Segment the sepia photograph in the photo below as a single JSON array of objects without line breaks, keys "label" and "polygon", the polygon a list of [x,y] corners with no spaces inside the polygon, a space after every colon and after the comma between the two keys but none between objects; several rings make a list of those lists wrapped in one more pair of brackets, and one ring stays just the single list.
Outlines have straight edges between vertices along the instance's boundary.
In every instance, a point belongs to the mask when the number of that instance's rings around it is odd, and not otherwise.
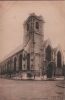
[{"label": "sepia photograph", "polygon": [[63,0],[37,0],[16,0],[9,1],[3,0],[5,1],[0,1],[0,100],[65,100],[65,1]]}]

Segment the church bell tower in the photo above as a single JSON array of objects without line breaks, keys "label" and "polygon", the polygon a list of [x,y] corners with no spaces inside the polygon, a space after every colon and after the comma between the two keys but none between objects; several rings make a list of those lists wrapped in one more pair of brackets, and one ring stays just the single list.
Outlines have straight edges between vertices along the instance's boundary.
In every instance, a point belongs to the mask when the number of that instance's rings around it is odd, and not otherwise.
[{"label": "church bell tower", "polygon": [[30,55],[30,64],[29,65],[31,70],[39,71],[42,63],[41,60],[42,62],[41,58],[42,60],[42,56],[43,44],[44,36],[43,31],[44,19],[43,21],[42,16],[38,16],[33,13],[31,14],[30,15],[27,19],[24,24],[24,31],[25,29],[24,36],[24,45],[26,50]]}]

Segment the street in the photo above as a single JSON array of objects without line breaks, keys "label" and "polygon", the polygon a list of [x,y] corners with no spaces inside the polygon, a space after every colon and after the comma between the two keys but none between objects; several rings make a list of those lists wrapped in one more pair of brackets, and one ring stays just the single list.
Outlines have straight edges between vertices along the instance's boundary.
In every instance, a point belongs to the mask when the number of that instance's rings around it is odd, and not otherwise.
[{"label": "street", "polygon": [[[63,88],[56,86],[57,83],[58,85],[60,81],[28,81],[14,80],[4,79],[0,79],[0,100],[64,100],[61,98],[63,95],[64,88]],[[47,99],[51,97],[53,98],[57,98],[55,99]],[[36,99],[37,98],[39,99]]]}]

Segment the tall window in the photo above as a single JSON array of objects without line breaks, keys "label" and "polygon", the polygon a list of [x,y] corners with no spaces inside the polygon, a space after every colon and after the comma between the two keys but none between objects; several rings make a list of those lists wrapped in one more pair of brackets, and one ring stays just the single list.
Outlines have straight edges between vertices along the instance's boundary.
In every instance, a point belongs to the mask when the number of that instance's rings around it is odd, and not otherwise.
[{"label": "tall window", "polygon": [[7,73],[9,70],[9,60],[7,63]]},{"label": "tall window", "polygon": [[20,55],[19,58],[19,71],[23,70],[22,69],[22,55]]},{"label": "tall window", "polygon": [[46,49],[46,59],[47,61],[51,61],[51,47],[49,45]]},{"label": "tall window", "polygon": [[30,54],[27,54],[27,70],[30,70]]},{"label": "tall window", "polygon": [[57,67],[61,67],[61,53],[62,52],[58,51],[57,56]]},{"label": "tall window", "polygon": [[16,71],[16,62],[17,60],[15,56],[14,61],[14,71]]}]

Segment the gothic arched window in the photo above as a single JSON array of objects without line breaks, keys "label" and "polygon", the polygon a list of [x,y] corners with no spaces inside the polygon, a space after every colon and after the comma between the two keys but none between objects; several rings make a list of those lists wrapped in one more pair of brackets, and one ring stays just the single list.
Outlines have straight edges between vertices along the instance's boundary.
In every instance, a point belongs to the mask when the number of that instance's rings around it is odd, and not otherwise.
[{"label": "gothic arched window", "polygon": [[30,70],[30,54],[27,54],[27,70]]},{"label": "gothic arched window", "polygon": [[14,61],[14,71],[16,71],[16,62],[17,60],[15,56]]},{"label": "gothic arched window", "polygon": [[22,68],[22,55],[20,55],[19,58],[19,69],[21,72]]},{"label": "gothic arched window", "polygon": [[61,53],[62,52],[58,51],[57,56],[57,67],[61,67]]},{"label": "gothic arched window", "polygon": [[48,44],[48,47],[46,49],[46,59],[47,61],[51,61],[51,53],[52,51],[50,46]]}]

